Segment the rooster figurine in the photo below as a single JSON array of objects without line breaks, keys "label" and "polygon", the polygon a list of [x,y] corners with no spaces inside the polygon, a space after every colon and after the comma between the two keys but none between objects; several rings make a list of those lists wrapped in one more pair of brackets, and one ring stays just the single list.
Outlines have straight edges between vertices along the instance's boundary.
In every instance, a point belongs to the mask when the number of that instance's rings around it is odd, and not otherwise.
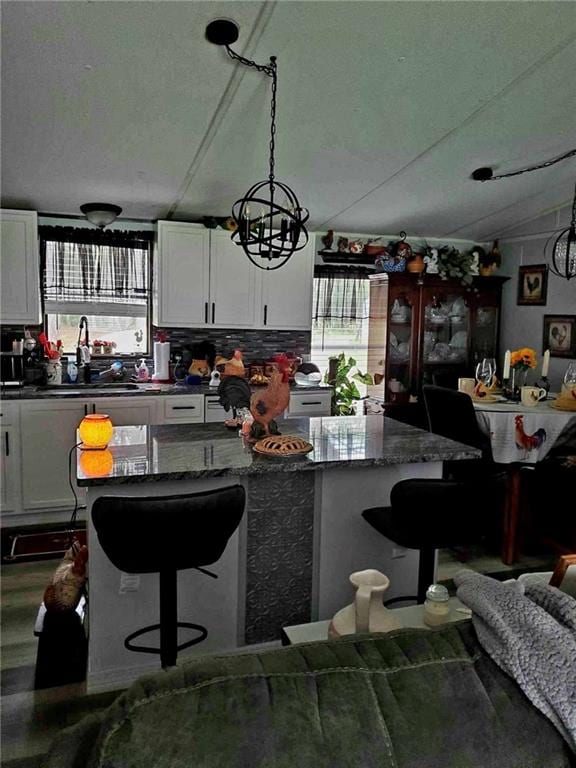
[{"label": "rooster figurine", "polygon": [[546,431],[542,428],[537,429],[533,435],[528,435],[524,430],[523,415],[519,414],[515,416],[515,441],[517,448],[529,451],[537,449],[545,442],[547,436]]},{"label": "rooster figurine", "polygon": [[224,366],[222,372],[224,376],[236,376],[245,377],[245,368],[243,362],[241,350],[236,349],[232,357],[228,360],[220,356],[216,358],[215,363],[216,366]]},{"label": "rooster figurine", "polygon": [[254,393],[251,398],[250,405],[250,410],[254,419],[252,427],[252,437],[259,439],[265,435],[278,434],[277,428],[274,419],[281,414],[288,408],[290,399],[289,378],[292,361],[288,359],[286,355],[282,355],[276,358],[278,369],[273,372],[270,383],[264,391]]}]

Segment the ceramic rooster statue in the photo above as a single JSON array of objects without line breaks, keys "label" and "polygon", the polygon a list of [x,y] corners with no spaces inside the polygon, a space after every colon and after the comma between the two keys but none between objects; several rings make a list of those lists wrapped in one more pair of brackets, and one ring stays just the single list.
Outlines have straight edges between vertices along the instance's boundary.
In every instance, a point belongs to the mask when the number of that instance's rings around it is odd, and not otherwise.
[{"label": "ceramic rooster statue", "polygon": [[536,430],[533,435],[528,435],[524,430],[523,415],[519,414],[515,416],[515,438],[516,446],[520,449],[524,449],[528,451],[540,448],[540,446],[546,441],[546,432],[542,427]]},{"label": "ceramic rooster statue", "polygon": [[278,434],[277,428],[274,419],[281,414],[288,408],[290,399],[289,376],[291,363],[286,356],[282,355],[275,359],[279,369],[273,372],[270,382],[264,391],[254,393],[251,398],[250,408],[254,421],[252,428],[252,437],[258,439],[265,435]]}]

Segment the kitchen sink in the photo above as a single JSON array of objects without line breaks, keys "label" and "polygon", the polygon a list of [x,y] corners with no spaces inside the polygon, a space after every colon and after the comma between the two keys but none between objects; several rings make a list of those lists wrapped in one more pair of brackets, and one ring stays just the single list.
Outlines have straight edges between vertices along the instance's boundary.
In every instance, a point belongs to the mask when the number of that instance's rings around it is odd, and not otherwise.
[{"label": "kitchen sink", "polygon": [[107,393],[116,394],[139,389],[139,385],[134,383],[108,382],[103,383],[69,384],[56,384],[37,387],[37,392],[42,392],[46,391],[63,395],[72,395],[96,393]]}]

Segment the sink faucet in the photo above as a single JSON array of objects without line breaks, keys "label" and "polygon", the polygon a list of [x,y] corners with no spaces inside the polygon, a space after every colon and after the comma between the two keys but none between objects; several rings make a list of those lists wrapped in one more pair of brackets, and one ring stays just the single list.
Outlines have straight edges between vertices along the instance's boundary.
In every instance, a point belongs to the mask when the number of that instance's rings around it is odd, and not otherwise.
[{"label": "sink faucet", "polygon": [[[91,378],[90,365],[89,338],[89,334],[88,321],[86,316],[81,316],[79,326],[79,332],[76,353],[76,360],[78,368],[82,368],[84,383],[90,383]],[[83,327],[85,331],[84,345],[81,345],[81,337]]]}]

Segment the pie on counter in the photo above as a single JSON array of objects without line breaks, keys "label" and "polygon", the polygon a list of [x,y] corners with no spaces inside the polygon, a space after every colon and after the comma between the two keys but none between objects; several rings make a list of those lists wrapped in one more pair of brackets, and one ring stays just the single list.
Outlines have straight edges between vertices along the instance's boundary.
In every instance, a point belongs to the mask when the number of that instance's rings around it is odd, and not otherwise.
[{"label": "pie on counter", "polygon": [[305,454],[313,450],[313,446],[302,438],[298,436],[286,435],[270,435],[259,440],[253,447],[255,452],[271,456],[292,456]]}]

